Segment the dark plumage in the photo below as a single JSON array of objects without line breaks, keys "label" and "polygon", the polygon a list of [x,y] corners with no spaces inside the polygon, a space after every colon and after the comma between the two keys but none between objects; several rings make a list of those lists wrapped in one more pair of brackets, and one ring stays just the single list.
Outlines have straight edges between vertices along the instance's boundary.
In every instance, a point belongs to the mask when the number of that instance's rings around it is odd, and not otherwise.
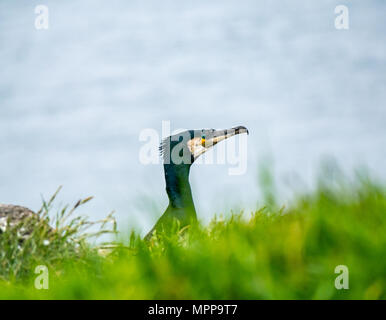
[{"label": "dark plumage", "polygon": [[149,233],[144,237],[149,240],[155,230],[165,230],[169,228],[172,220],[177,219],[180,223],[181,227],[197,222],[197,217],[189,181],[189,175],[191,166],[197,158],[219,142],[237,134],[248,133],[248,130],[242,126],[237,127],[225,130],[205,129],[201,130],[188,130],[169,137],[163,140],[160,147],[160,151],[163,158],[166,187],[166,191],[169,199],[169,204],[166,210]]}]

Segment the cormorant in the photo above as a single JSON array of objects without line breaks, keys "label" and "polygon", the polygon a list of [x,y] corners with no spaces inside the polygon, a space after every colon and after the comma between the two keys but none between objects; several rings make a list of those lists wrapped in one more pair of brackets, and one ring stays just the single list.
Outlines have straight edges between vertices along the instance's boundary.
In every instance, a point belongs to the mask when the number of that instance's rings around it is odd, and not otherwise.
[{"label": "cormorant", "polygon": [[[168,137],[162,141],[160,148],[160,152],[163,158],[163,162],[166,185],[166,190],[169,200],[169,204],[166,210],[149,233],[146,235],[145,239],[149,239],[155,230],[165,230],[169,227],[171,222],[176,218],[180,223],[180,228],[198,221],[189,182],[190,167],[199,156],[203,154],[219,142],[235,135],[249,132],[243,125],[229,129],[223,130],[208,129],[198,130],[188,130]],[[13,205],[8,205],[0,204],[0,234],[10,227],[17,225],[24,220],[28,218],[39,220],[39,215],[24,207]],[[32,230],[25,230],[27,236]]]},{"label": "cormorant", "polygon": [[168,137],[162,141],[160,148],[161,155],[163,159],[164,172],[166,184],[166,190],[169,200],[169,204],[166,210],[151,230],[145,237],[148,241],[155,230],[165,230],[171,227],[171,222],[175,219],[179,220],[181,228],[197,221],[197,217],[189,181],[189,175],[191,166],[195,160],[219,142],[235,135],[243,133],[249,133],[246,127],[242,126],[238,126],[230,129],[222,130],[209,129],[197,130],[188,130]]}]

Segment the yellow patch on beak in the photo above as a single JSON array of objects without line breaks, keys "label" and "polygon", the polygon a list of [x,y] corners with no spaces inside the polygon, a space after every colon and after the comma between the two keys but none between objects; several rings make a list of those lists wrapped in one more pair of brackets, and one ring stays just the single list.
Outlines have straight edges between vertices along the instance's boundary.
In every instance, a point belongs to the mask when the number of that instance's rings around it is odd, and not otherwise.
[{"label": "yellow patch on beak", "polygon": [[206,142],[205,138],[201,138],[201,144],[204,148],[205,146],[205,140]]}]

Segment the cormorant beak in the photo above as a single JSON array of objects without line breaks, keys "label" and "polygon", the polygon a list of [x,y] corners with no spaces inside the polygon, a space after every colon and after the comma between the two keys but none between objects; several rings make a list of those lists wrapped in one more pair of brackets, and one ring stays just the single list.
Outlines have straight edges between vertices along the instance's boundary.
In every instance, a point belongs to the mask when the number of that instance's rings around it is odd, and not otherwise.
[{"label": "cormorant beak", "polygon": [[243,126],[234,127],[229,129],[221,130],[203,130],[202,134],[201,136],[197,136],[192,139],[188,142],[188,147],[194,159],[196,159],[215,145],[220,142],[238,134],[245,133],[249,134],[248,129]]},{"label": "cormorant beak", "polygon": [[213,133],[213,137],[208,141],[207,142],[206,146],[213,146],[217,144],[219,142],[227,139],[233,136],[244,133],[250,134],[247,128],[243,126],[238,126],[229,129],[221,130],[217,130]]}]

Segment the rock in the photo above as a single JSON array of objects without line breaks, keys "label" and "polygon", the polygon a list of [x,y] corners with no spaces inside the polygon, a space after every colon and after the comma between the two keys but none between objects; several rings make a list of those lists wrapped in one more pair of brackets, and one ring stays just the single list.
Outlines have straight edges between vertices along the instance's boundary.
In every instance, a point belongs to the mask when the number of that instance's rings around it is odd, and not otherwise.
[{"label": "rock", "polygon": [[[21,206],[10,205],[0,204],[0,234],[4,232],[9,228],[12,228],[20,225],[20,229],[18,229],[18,232],[22,238],[29,235],[32,231],[31,228],[34,221],[39,221],[40,219],[38,215],[29,209]],[[23,224],[27,221],[31,221],[31,224]]]}]

